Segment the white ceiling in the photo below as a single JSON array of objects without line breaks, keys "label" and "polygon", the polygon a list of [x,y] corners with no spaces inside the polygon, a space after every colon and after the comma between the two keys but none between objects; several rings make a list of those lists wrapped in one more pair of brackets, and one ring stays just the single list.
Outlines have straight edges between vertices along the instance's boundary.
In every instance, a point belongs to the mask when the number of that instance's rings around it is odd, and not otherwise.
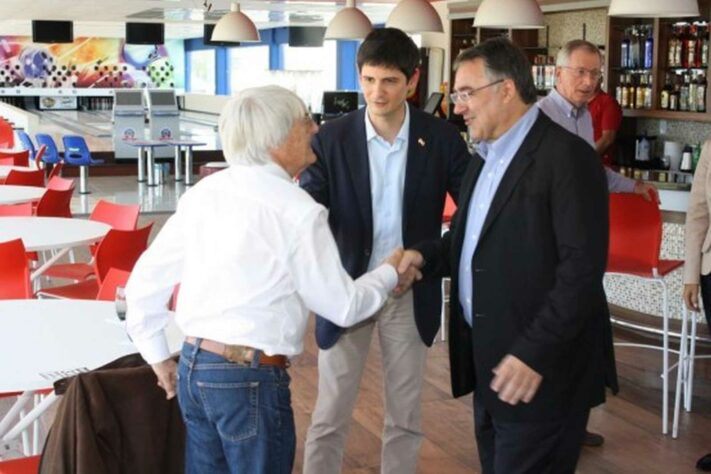
[{"label": "white ceiling", "polygon": [[[185,38],[202,36],[202,23],[215,23],[230,7],[230,0],[149,0],[0,0],[0,35],[31,35],[31,20],[74,20],[74,36],[120,37],[124,36],[124,22],[129,21],[166,22],[166,38]],[[259,29],[291,25],[302,25],[325,26],[337,11],[345,5],[345,0],[247,0],[240,2],[241,8],[257,25]],[[363,10],[373,23],[384,23],[397,0],[366,0],[357,2],[357,6]],[[212,6],[208,14],[205,3]]]}]

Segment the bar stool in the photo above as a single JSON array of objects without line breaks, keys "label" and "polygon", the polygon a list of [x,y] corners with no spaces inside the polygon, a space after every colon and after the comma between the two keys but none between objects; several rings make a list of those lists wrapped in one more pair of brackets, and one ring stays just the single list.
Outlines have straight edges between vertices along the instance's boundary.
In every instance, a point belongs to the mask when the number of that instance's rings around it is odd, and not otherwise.
[{"label": "bar stool", "polygon": [[92,165],[103,164],[104,160],[94,160],[84,138],[80,136],[72,135],[66,135],[62,138],[64,146],[64,161],[72,165],[79,166],[80,170],[80,194],[89,194],[88,185],[88,167]]}]

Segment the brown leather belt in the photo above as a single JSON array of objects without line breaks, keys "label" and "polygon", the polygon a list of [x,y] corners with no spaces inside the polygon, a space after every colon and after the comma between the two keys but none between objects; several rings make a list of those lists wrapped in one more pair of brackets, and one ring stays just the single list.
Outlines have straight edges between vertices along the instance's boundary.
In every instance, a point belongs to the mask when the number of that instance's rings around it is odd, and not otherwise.
[{"label": "brown leather belt", "polygon": [[[230,345],[207,339],[201,339],[199,347],[203,350],[217,354],[232,362],[236,363],[250,365],[258,349],[246,346],[238,345]],[[259,365],[273,366],[284,369],[289,367],[290,363],[287,357],[283,355],[275,355],[271,356],[267,355],[262,352],[259,358]],[[197,338],[188,335],[185,341],[195,346]]]}]

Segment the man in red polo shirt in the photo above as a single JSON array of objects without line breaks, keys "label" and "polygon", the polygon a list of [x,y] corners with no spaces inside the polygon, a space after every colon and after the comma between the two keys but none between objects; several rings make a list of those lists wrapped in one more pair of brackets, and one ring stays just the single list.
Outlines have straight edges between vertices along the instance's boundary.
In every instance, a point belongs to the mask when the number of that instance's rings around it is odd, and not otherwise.
[{"label": "man in red polo shirt", "polygon": [[615,98],[604,92],[598,84],[595,94],[588,104],[588,108],[591,114],[592,118],[594,133],[595,149],[602,158],[603,165],[609,166],[613,165],[616,151],[615,141],[617,133],[621,125],[622,117],[622,110]]}]

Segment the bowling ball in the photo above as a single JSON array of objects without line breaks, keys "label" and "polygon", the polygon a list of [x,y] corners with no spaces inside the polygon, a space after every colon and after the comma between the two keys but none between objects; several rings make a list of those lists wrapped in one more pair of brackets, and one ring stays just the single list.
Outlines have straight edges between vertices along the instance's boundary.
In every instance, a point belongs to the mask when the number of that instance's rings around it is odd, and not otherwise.
[{"label": "bowling ball", "polygon": [[20,56],[20,60],[22,75],[27,79],[39,79],[47,77],[55,63],[55,60],[45,48],[33,46],[34,47],[25,47]]}]

